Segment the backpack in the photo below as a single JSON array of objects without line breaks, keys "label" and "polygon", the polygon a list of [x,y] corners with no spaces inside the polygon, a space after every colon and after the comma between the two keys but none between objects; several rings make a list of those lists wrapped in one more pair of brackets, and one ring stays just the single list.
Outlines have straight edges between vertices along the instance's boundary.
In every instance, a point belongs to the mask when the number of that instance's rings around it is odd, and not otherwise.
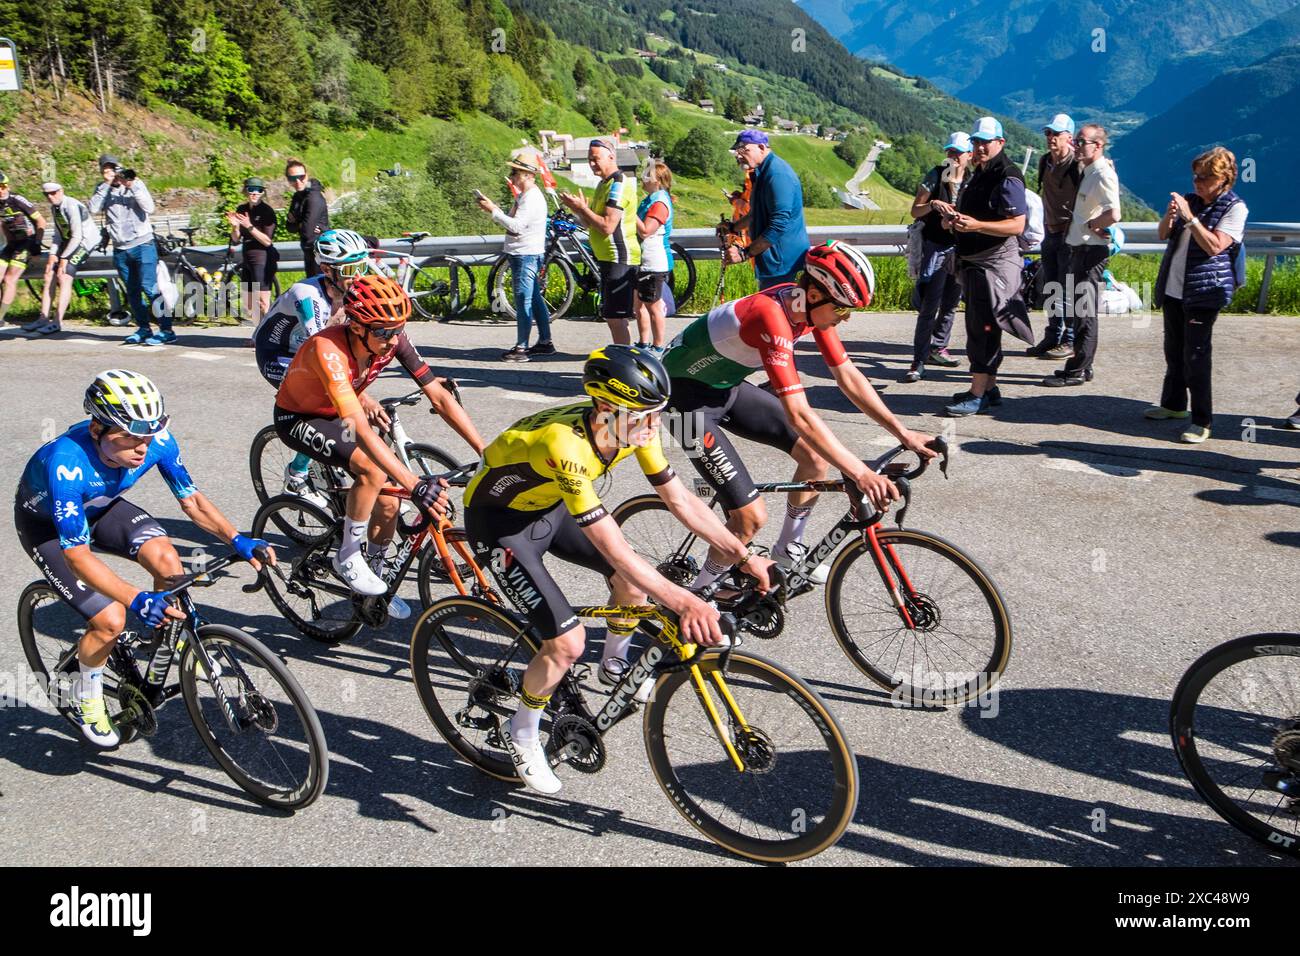
[{"label": "backpack", "polygon": [[908,278],[914,281],[919,277],[924,266],[924,242],[923,235],[924,223],[923,219],[916,219],[908,226],[905,249]]},{"label": "backpack", "polygon": [[1021,251],[1027,251],[1039,245],[1045,236],[1044,211],[1041,197],[1036,193],[1026,189],[1025,195],[1027,203],[1026,222],[1024,229],[1018,240]]}]

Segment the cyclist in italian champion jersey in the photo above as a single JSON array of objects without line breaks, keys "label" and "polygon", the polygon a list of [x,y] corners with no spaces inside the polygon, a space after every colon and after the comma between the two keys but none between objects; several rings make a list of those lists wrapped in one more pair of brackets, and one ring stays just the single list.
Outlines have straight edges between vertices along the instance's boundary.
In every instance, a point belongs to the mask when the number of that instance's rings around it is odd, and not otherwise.
[{"label": "cyclist in italian champion jersey", "polygon": [[[800,282],[780,285],[722,305],[689,325],[671,344],[664,361],[672,382],[671,408],[681,416],[682,442],[698,472],[718,493],[732,532],[748,543],[766,523],[766,508],[749,474],[725,431],[784,451],[796,460],[793,481],[822,480],[832,465],[857,485],[875,507],[883,509],[899,495],[893,484],[852,455],[809,404],[795,366],[794,342],[810,334],[840,390],[863,412],[895,436],[906,447],[929,459],[936,454],[925,446],[932,437],[906,429],[888,409],[864,375],[850,361],[834,328],[856,309],[867,308],[874,288],[874,274],[867,258],[847,244],[832,242],[810,249]],[[789,494],[785,519],[772,554],[786,568],[803,558],[802,536],[817,496],[816,492]],[[725,555],[710,553],[694,585],[711,583],[726,569]],[[760,368],[767,374],[770,392],[745,380]],[[823,566],[812,579],[824,582],[826,570]]]},{"label": "cyclist in italian champion jersey", "polygon": [[[159,522],[122,496],[155,466],[191,522],[230,543],[243,558],[260,569],[255,553],[264,550],[271,563],[276,559],[266,542],[241,535],[209,499],[198,491],[181,458],[178,440],[169,430],[162,397],[150,379],[131,371],[115,369],[101,372],[87,389],[83,404],[91,420],[75,425],[34,453],[24,469],[15,500],[15,524],[20,543],[54,589],[89,624],[76,651],[80,669],[74,713],[88,742],[103,748],[115,747],[121,739],[104,706],[102,674],[113,646],[126,624],[127,608],[149,629],[184,614],[166,601],[168,582],[183,573],[181,558]],[[91,546],[136,561],[153,575],[153,591],[140,590],[123,580],[91,551]]]},{"label": "cyclist in italian champion jersey", "polygon": [[[253,337],[258,370],[269,383],[278,389],[294,355],[305,340],[330,325],[344,322],[343,304],[346,291],[354,279],[367,272],[369,247],[362,236],[350,230],[327,230],[315,242],[315,254],[321,273],[296,282],[276,299],[255,331]],[[326,506],[325,500],[311,490],[308,472],[311,458],[299,452],[285,468],[283,492],[307,498],[319,506]],[[373,418],[379,405],[366,395],[362,402],[368,417]]]},{"label": "cyclist in italian champion jersey", "polygon": [[[381,595],[388,588],[371,567],[380,565],[393,536],[400,500],[379,493],[389,478],[411,493],[412,500],[429,516],[445,513],[445,485],[438,479],[416,477],[399,460],[371,426],[359,396],[394,359],[420,385],[434,409],[479,455],[485,445],[467,413],[419,356],[403,330],[411,311],[410,297],[392,278],[367,274],[351,283],[343,300],[347,323],[329,327],[306,340],[293,358],[277,394],[274,415],[277,433],[286,446],[324,464],[346,469],[356,480],[348,492],[343,539],[334,561],[335,570],[358,594]],[[367,526],[374,519],[374,538],[367,543]]]},{"label": "cyclist in italian champion jersey", "polygon": [[[683,637],[706,646],[722,642],[718,612],[689,591],[668,581],[633,551],[594,490],[594,482],[632,455],[671,513],[728,560],[756,578],[762,591],[768,589],[770,561],[752,554],[677,477],[664,456],[659,436],[659,415],[668,397],[669,377],[653,353],[625,345],[610,345],[591,353],[583,369],[584,388],[592,401],[546,410],[515,423],[489,445],[465,495],[465,528],[480,563],[490,569],[501,591],[527,620],[542,646],[523,674],[519,706],[501,736],[526,785],[545,794],[561,789],[538,737],[541,717],[553,690],[585,650],[585,629],[542,561],[546,554],[600,573],[609,581],[613,603],[620,605],[643,604],[647,594],[679,616]],[[613,687],[623,676],[636,620],[610,619],[599,674],[601,682]]]}]

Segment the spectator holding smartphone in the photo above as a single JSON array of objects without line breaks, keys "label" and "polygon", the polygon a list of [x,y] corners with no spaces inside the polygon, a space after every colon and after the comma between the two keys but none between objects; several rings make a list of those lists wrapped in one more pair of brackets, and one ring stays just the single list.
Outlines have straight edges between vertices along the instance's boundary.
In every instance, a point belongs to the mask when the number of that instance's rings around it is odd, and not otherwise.
[{"label": "spectator holding smartphone", "polygon": [[[128,306],[138,328],[124,340],[125,344],[158,345],[176,341],[171,317],[165,310],[153,308],[158,295],[157,282],[158,256],[150,217],[155,209],[155,204],[144,182],[138,178],[134,170],[123,167],[115,156],[104,154],[98,160],[103,181],[96,188],[89,202],[90,213],[104,215],[106,227],[113,244],[114,263],[127,293]],[[160,330],[155,334],[151,328],[151,315],[157,310]]]},{"label": "spectator holding smartphone", "polygon": [[247,201],[225,216],[232,230],[228,248],[233,250],[237,243],[242,244],[240,269],[242,306],[244,318],[256,327],[270,306],[272,283],[277,272],[278,254],[273,244],[277,221],[275,210],[264,201],[265,185],[262,179],[250,176],[243,185]]},{"label": "spectator holding smartphone", "polygon": [[330,229],[329,211],[320,181],[309,177],[305,164],[296,159],[290,159],[286,165],[285,176],[293,192],[284,225],[289,232],[297,234],[302,253],[306,276],[310,277],[320,274],[320,267],[315,256],[315,243],[319,236]]},{"label": "spectator holding smartphone", "polygon": [[0,172],[0,239],[4,248],[0,251],[0,270],[3,274],[3,291],[0,295],[0,325],[3,321],[16,296],[18,281],[31,259],[41,253],[41,242],[45,225],[44,219],[30,201],[12,191],[7,174]]},{"label": "spectator holding smartphone", "polygon": [[1192,160],[1193,193],[1171,193],[1169,203],[1157,230],[1161,240],[1168,240],[1155,287],[1154,304],[1163,310],[1166,369],[1160,403],[1145,410],[1144,417],[1155,420],[1187,419],[1190,393],[1190,424],[1180,437],[1184,443],[1200,443],[1209,438],[1212,424],[1211,335],[1220,310],[1227,305],[1244,278],[1244,261],[1237,262],[1249,210],[1233,189],[1237,175],[1236,156],[1224,147],[1215,147]]},{"label": "spectator holding smartphone", "polygon": [[[78,200],[66,195],[60,183],[47,181],[41,189],[51,205],[55,235],[54,244],[47,257],[41,303],[41,317],[38,323],[24,329],[43,335],[59,332],[70,301],[73,283],[78,268],[100,242],[100,231],[87,206]],[[54,289],[57,285],[58,291],[56,318],[49,319]]]}]

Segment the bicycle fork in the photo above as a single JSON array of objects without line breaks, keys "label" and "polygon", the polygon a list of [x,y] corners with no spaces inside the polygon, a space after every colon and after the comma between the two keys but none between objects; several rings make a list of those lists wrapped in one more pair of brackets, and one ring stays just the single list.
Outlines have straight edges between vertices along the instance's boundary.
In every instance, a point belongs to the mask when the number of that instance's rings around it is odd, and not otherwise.
[{"label": "bicycle fork", "polygon": [[[893,603],[905,626],[910,630],[915,630],[917,625],[908,604],[909,600],[915,600],[917,593],[908,576],[892,544],[880,545],[875,525],[864,530],[863,534],[871,550],[874,562]],[[898,580],[891,575],[891,566]]]}]

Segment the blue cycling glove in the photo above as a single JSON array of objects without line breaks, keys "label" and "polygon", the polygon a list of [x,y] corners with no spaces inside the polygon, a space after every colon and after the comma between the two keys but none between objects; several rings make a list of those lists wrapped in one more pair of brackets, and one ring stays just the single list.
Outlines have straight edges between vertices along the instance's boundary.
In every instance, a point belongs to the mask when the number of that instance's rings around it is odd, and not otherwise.
[{"label": "blue cycling glove", "polygon": [[269,543],[262,539],[248,537],[241,534],[236,534],[230,543],[242,559],[248,562],[256,557],[255,551],[263,549],[269,549]]},{"label": "blue cycling glove", "polygon": [[169,593],[160,591],[156,592],[140,591],[130,604],[130,609],[148,628],[155,628],[164,623]]}]

